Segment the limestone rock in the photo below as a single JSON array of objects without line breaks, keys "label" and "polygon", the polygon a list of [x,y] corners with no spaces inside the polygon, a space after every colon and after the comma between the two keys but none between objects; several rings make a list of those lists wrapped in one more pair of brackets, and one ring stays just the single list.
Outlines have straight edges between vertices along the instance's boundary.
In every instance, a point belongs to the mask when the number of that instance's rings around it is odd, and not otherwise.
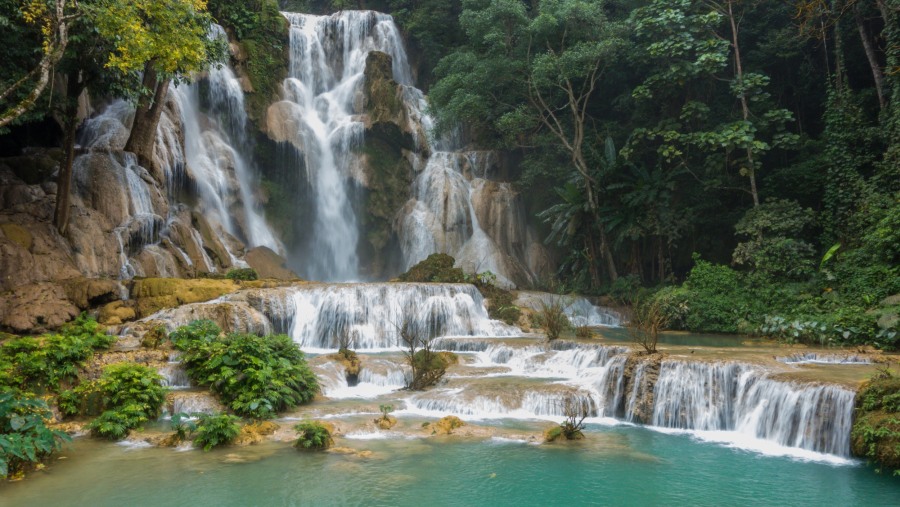
[{"label": "limestone rock", "polygon": [[375,419],[374,422],[377,427],[382,430],[389,430],[397,424],[397,418],[389,415],[388,416],[380,418]]},{"label": "limestone rock", "polygon": [[150,278],[132,281],[131,296],[135,301],[135,310],[138,317],[148,316],[164,308],[171,308],[187,304],[208,301],[238,290],[238,286],[234,281],[225,279],[183,279],[161,278]]},{"label": "limestone rock", "polygon": [[35,333],[57,328],[75,317],[79,314],[79,309],[69,301],[64,288],[56,283],[42,282],[18,287],[13,291],[0,296],[0,327],[11,330],[17,333]]},{"label": "limestone rock", "polygon": [[286,260],[281,256],[267,247],[263,246],[259,246],[248,250],[245,255],[245,261],[256,271],[260,278],[269,278],[281,280],[295,280],[299,278],[295,273],[286,267]]},{"label": "limestone rock", "polygon": [[465,425],[465,422],[455,416],[450,415],[443,418],[428,427],[432,430],[432,434],[443,435],[451,435],[455,429],[459,428]]},{"label": "limestone rock", "polygon": [[118,325],[136,318],[136,313],[130,302],[116,301],[106,305],[101,308],[98,320],[101,324],[109,326]]},{"label": "limestone rock", "polygon": [[82,277],[78,277],[62,282],[70,301],[79,308],[83,310],[113,301],[121,298],[124,288],[118,281],[107,279],[90,279]]},{"label": "limestone rock", "polygon": [[407,125],[405,109],[401,97],[402,90],[393,79],[392,60],[391,55],[378,51],[370,51],[366,58],[366,65],[364,73],[365,79],[365,104],[364,108],[368,114],[372,123],[383,122],[392,122],[398,125]]}]

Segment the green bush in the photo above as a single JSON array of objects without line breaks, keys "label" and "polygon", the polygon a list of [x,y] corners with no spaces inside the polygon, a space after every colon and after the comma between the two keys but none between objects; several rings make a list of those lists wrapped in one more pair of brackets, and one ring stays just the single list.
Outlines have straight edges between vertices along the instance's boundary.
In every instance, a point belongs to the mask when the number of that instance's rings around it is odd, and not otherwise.
[{"label": "green bush", "polygon": [[[94,436],[115,439],[125,438],[130,431],[159,416],[168,390],[162,385],[163,378],[155,369],[142,365],[130,363],[118,363],[107,366],[99,379],[79,385],[74,391],[85,405],[92,397],[98,400],[96,409],[103,411],[101,415],[93,421],[88,426]],[[83,411],[90,413],[94,407]]]},{"label": "green bush", "polygon": [[522,310],[513,304],[515,298],[512,292],[501,288],[493,284],[496,278],[480,274],[475,276],[473,281],[476,287],[482,295],[487,301],[487,309],[490,318],[502,321],[513,326],[519,320]]},{"label": "green bush", "polygon": [[424,260],[415,265],[406,272],[398,277],[400,281],[410,282],[463,283],[468,281],[462,269],[454,267],[455,260],[452,256],[445,254],[437,253],[430,255]]},{"label": "green bush", "polygon": [[318,421],[304,421],[294,426],[298,434],[298,438],[293,445],[300,450],[325,450],[333,444],[333,439],[330,430],[322,423]]},{"label": "green bush", "polygon": [[239,417],[227,414],[201,414],[196,429],[196,435],[194,440],[194,444],[203,448],[204,451],[208,451],[217,446],[231,444],[240,433]]},{"label": "green bush", "polygon": [[737,234],[744,237],[745,241],[737,245],[733,255],[734,264],[745,265],[756,271],[787,279],[799,279],[809,276],[813,271],[813,257],[815,250],[812,244],[800,238],[813,221],[813,210],[802,208],[796,201],[775,199],[751,208],[735,226]]},{"label": "green bush", "polygon": [[0,347],[0,386],[12,387],[40,393],[48,391],[55,392],[59,390],[61,383],[76,381],[78,369],[98,350],[108,349],[115,341],[116,337],[106,334],[97,322],[84,313],[63,327],[57,333],[43,335],[37,338],[29,337],[11,339]]},{"label": "green bush", "polygon": [[540,302],[540,310],[533,315],[532,319],[534,324],[543,329],[549,341],[557,340],[562,333],[571,328],[571,324],[565,312],[568,305],[563,296],[553,296],[549,302],[542,300]]},{"label": "green bush", "polygon": [[236,269],[233,269],[227,272],[226,278],[237,281],[251,281],[258,280],[258,274],[254,269],[250,268],[240,268]]},{"label": "green bush", "polygon": [[0,479],[23,472],[28,465],[36,463],[54,451],[59,450],[63,443],[72,440],[64,432],[47,428],[44,421],[52,419],[52,414],[45,402],[30,395],[10,390],[6,392],[0,392]]},{"label": "green bush", "polygon": [[186,440],[198,430],[197,422],[191,418],[190,414],[184,413],[176,413],[171,415],[170,424],[172,430],[173,430],[178,441],[182,442]]},{"label": "green bush", "polygon": [[853,428],[851,432],[851,449],[854,455],[865,458],[876,467],[876,471],[880,472],[885,469],[893,470],[895,475],[900,475],[900,379],[885,371],[877,375],[861,389],[857,396]]},{"label": "green bush", "polygon": [[319,390],[315,375],[307,365],[303,352],[286,335],[275,335],[264,337],[247,334],[233,334],[222,336],[218,327],[210,321],[196,321],[170,334],[177,348],[183,351],[181,359],[190,377],[200,385],[209,387],[236,414],[257,419],[273,418],[278,412],[311,400]]}]

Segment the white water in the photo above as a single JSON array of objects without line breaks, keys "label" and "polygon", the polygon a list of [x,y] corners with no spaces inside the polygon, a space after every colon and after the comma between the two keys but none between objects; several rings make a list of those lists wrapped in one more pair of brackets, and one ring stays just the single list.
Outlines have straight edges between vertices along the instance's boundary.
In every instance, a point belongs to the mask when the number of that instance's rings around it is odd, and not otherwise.
[{"label": "white water", "polygon": [[[220,126],[218,134],[230,145],[230,154],[233,161],[233,169],[238,182],[238,188],[243,209],[245,224],[244,230],[248,247],[265,246],[277,252],[283,252],[283,248],[259,210],[252,189],[258,186],[258,182],[248,166],[247,157],[251,148],[247,139],[248,120],[244,103],[244,95],[239,81],[230,66],[224,65],[218,67],[214,66],[208,70],[210,108],[217,119]],[[224,30],[218,25],[212,25],[210,37],[225,37]]]},{"label": "white water", "polygon": [[778,361],[789,364],[872,364],[871,358],[865,356],[853,354],[824,354],[812,352],[797,353],[784,357],[777,357]]},{"label": "white water", "polygon": [[529,308],[541,312],[543,305],[561,305],[570,322],[574,326],[597,326],[616,327],[622,324],[622,316],[617,312],[608,308],[593,305],[588,299],[581,296],[567,295],[558,295],[542,292],[520,291],[515,302],[517,306]]},{"label": "white water", "polygon": [[707,431],[732,431],[783,445],[843,456],[849,455],[849,441],[854,393],[841,387],[828,385],[804,385],[768,380],[755,368],[738,363],[717,363],[711,364],[680,361],[663,361],[654,392],[655,400],[652,423],[656,426]]},{"label": "white water", "polygon": [[509,336],[521,333],[518,329],[490,319],[484,307],[482,296],[474,286],[466,284],[411,284],[387,283],[383,284],[345,284],[296,288],[290,296],[292,302],[290,332],[294,341],[307,351],[333,351],[339,349],[341,337],[348,337],[351,348],[359,351],[400,350],[404,346],[399,331],[406,320],[413,333],[427,337],[454,336]]},{"label": "white water", "polygon": [[289,111],[299,133],[297,144],[301,145],[313,193],[315,216],[312,226],[313,245],[308,259],[307,276],[313,279],[331,281],[351,281],[359,278],[359,262],[356,252],[359,235],[357,221],[349,199],[351,177],[349,168],[354,148],[360,146],[364,130],[357,105],[364,78],[366,56],[372,51],[382,51],[392,56],[395,81],[409,85],[411,79],[402,40],[390,16],[368,11],[343,11],[330,17],[291,13],[283,13],[290,23],[290,53],[289,76],[284,82],[285,99],[294,105]]},{"label": "white water", "polygon": [[[567,402],[584,407],[591,423],[611,424],[611,417],[630,422],[641,422],[664,431],[687,431],[699,438],[766,453],[840,463],[848,456],[854,392],[836,385],[805,384],[770,380],[759,367],[741,363],[713,363],[667,360],[662,362],[655,383],[648,377],[653,364],[645,360],[634,365],[631,379],[624,378],[627,353],[623,347],[601,347],[562,342],[553,348],[527,344],[516,346],[507,339],[492,345],[486,340],[457,340],[438,342],[468,358],[474,367],[508,368],[504,373],[473,377],[452,377],[446,386],[408,397],[404,413],[439,416],[449,413],[470,419],[533,418],[561,419]],[[637,406],[652,398],[649,408],[650,420],[641,421],[636,417]]]}]

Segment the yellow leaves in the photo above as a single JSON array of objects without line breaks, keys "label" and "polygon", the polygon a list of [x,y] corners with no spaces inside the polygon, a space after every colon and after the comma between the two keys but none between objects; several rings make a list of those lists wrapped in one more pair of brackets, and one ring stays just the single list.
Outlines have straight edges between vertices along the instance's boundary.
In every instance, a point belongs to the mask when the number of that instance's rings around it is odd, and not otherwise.
[{"label": "yellow leaves", "polygon": [[158,71],[166,73],[189,72],[201,68],[205,60],[206,45],[205,41],[208,18],[205,0],[103,0],[89,13],[102,37],[114,42],[116,50],[110,56],[106,66],[126,72],[142,70],[147,62],[153,61]]}]

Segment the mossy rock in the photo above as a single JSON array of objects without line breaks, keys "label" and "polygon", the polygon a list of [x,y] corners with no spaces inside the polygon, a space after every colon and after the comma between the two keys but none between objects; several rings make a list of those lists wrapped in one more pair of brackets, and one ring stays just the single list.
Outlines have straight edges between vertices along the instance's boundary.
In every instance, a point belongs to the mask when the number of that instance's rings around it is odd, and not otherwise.
[{"label": "mossy rock", "polygon": [[260,421],[242,426],[240,433],[234,441],[235,445],[253,445],[263,441],[265,436],[273,435],[278,431],[279,425],[270,421]]},{"label": "mossy rock", "polygon": [[411,268],[405,273],[399,276],[398,279],[404,282],[426,282],[449,283],[461,283],[465,282],[465,276],[462,270],[454,267],[455,260],[451,255],[437,253],[431,255]]},{"label": "mossy rock", "polygon": [[364,73],[365,83],[366,110],[372,123],[382,122],[405,123],[404,109],[398,84],[393,80],[392,57],[385,53],[378,51],[372,51],[367,55]]},{"label": "mossy rock", "polygon": [[374,422],[377,427],[382,430],[389,430],[397,424],[397,418],[389,415],[385,417],[375,418]]},{"label": "mossy rock", "polygon": [[131,295],[135,303],[135,309],[138,317],[144,317],[166,308],[171,308],[186,304],[208,301],[236,291],[241,287],[234,281],[226,279],[188,279],[166,278],[148,278],[135,280],[132,285]]},{"label": "mossy rock", "polygon": [[106,326],[110,326],[119,325],[125,322],[131,321],[136,318],[136,313],[131,302],[120,301],[116,301],[103,306],[100,310],[98,322]]},{"label": "mossy rock", "polygon": [[888,470],[900,470],[900,378],[889,375],[874,379],[863,385],[856,398],[856,407],[854,424],[851,433],[851,451],[854,456],[864,458],[877,467],[877,471]]},{"label": "mossy rock", "polygon": [[161,325],[152,328],[144,334],[141,340],[141,347],[157,349],[168,340],[168,334],[165,327]]},{"label": "mossy rock", "polygon": [[432,434],[443,435],[451,435],[453,431],[461,427],[465,426],[466,423],[459,418],[460,417],[449,415],[430,425],[432,429]]},{"label": "mossy rock", "polygon": [[563,434],[562,428],[558,425],[546,429],[543,433],[543,438],[544,442],[549,443],[556,441],[562,438],[564,439]]}]

